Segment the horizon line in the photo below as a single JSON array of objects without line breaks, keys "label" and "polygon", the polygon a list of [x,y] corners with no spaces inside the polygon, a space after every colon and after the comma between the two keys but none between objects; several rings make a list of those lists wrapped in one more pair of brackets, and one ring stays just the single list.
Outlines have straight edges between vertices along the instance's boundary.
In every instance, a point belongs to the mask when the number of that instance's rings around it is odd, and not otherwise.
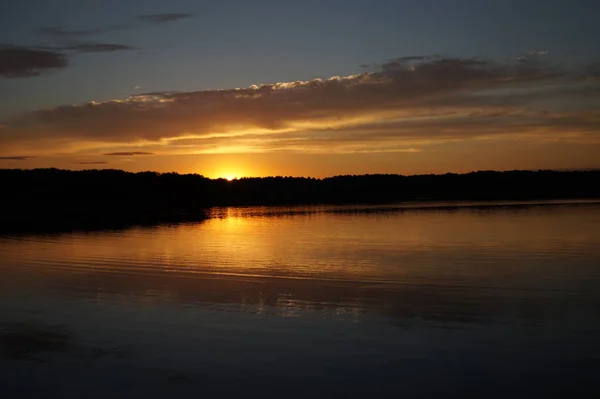
[{"label": "horizon line", "polygon": [[390,176],[405,177],[430,176],[459,175],[465,175],[479,173],[499,173],[522,172],[550,172],[561,173],[584,172],[600,172],[600,167],[592,168],[571,168],[549,169],[544,168],[534,169],[508,169],[504,170],[484,169],[473,170],[468,172],[419,173],[415,174],[387,173],[342,174],[320,177],[292,175],[243,176],[237,177],[218,177],[214,178],[208,177],[199,173],[180,173],[175,171],[167,172],[161,172],[149,170],[134,172],[121,169],[111,168],[67,169],[52,167],[44,168],[0,168],[0,172],[5,171],[56,171],[77,173],[88,172],[106,172],[113,171],[136,175],[137,174],[150,173],[160,175],[197,176],[205,179],[214,180],[224,180],[229,182],[247,179],[289,178],[296,179],[306,179],[323,180],[340,177],[349,177]]}]

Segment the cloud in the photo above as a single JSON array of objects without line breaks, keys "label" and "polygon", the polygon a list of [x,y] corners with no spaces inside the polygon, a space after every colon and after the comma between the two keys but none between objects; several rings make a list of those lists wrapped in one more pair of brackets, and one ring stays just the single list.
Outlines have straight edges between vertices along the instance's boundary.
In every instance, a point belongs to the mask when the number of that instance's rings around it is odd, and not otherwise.
[{"label": "cloud", "polygon": [[0,156],[0,161],[4,160],[7,161],[23,161],[31,158],[35,158],[32,156]]},{"label": "cloud", "polygon": [[68,57],[64,52],[56,50],[34,48],[30,47],[7,45],[0,45],[0,77],[9,78],[18,78],[36,76],[50,70],[61,69],[68,67]]},{"label": "cloud", "polygon": [[95,165],[108,164],[108,162],[104,161],[80,161],[82,162],[77,162],[77,164],[84,165]]},{"label": "cloud", "polygon": [[69,64],[69,50],[78,53],[88,53],[111,52],[129,50],[135,49],[129,45],[106,43],[79,43],[66,46],[44,47],[32,47],[0,44],[0,77],[9,78],[20,78],[37,76],[49,71],[54,70],[67,68]]},{"label": "cloud", "polygon": [[72,50],[79,53],[91,53],[110,52],[121,51],[134,50],[135,48],[130,46],[121,44],[101,43],[83,43],[75,45],[69,47],[65,47],[65,49]]},{"label": "cloud", "polygon": [[121,30],[126,29],[131,27],[128,25],[109,25],[111,26],[96,28],[75,30],[73,29],[66,29],[62,27],[56,26],[49,26],[39,29],[39,33],[40,33],[58,38],[67,38],[87,36],[97,35],[106,33],[117,30]]},{"label": "cloud", "polygon": [[[70,52],[77,53],[101,53],[134,50],[132,46],[122,44],[95,42],[78,42],[78,38],[105,34],[114,31],[134,28],[135,24],[115,24],[103,27],[82,29],[69,29],[59,26],[48,26],[40,28],[37,32],[50,38],[55,45],[51,47],[20,46],[5,44],[0,44],[0,77],[9,78],[19,78],[36,76],[53,69],[62,69],[67,67],[69,63]],[[194,16],[188,13],[161,13],[138,16],[137,19],[148,23],[164,23]]]},{"label": "cloud", "polygon": [[[432,60],[436,58],[432,56],[407,56],[401,57],[395,59],[389,60],[379,65],[375,64],[371,66],[378,66],[384,71],[390,71],[402,69],[411,69],[413,64],[416,64],[420,62]],[[458,61],[457,59],[452,61]]]},{"label": "cloud", "polygon": [[339,126],[314,130],[297,130],[285,132],[259,133],[244,133],[229,135],[214,135],[205,137],[173,139],[169,140],[168,149],[160,145],[145,147],[157,152],[166,151],[170,153],[244,153],[248,152],[263,153],[277,151],[304,153],[368,153],[385,152],[412,153],[425,151],[428,146],[475,140],[528,140],[534,137],[537,142],[570,141],[583,141],[600,143],[600,139],[596,134],[600,129],[600,118],[589,115],[577,114],[567,115],[547,114],[539,112],[513,112],[497,109],[484,112],[456,112],[437,117],[423,116],[384,121],[378,121]]},{"label": "cloud", "polygon": [[517,60],[511,64],[473,58],[448,58],[412,56],[371,65],[372,71],[344,77],[254,85],[247,88],[182,92],[160,92],[135,95],[124,99],[65,106],[33,112],[1,122],[5,126],[0,137],[0,147],[12,153],[36,148],[43,153],[68,148],[73,152],[102,153],[129,156],[131,147],[155,153],[205,153],[286,151],[325,152],[329,151],[348,152],[381,151],[385,148],[405,152],[448,141],[516,137],[589,141],[597,140],[600,127],[600,91],[595,81],[586,77],[594,72],[563,71],[545,64],[527,65]]},{"label": "cloud", "polygon": [[[78,38],[105,34],[115,31],[131,29],[135,27],[135,24],[131,23],[127,23],[125,24],[114,24],[102,27],[82,29],[70,29],[60,26],[48,26],[38,29],[37,32],[41,34],[52,38],[61,40]],[[193,17],[195,14],[185,13],[158,13],[156,14],[149,14],[136,17],[137,20],[148,23],[165,23]]]},{"label": "cloud", "polygon": [[135,152],[115,152],[103,154],[103,155],[110,156],[127,156],[146,155],[153,155],[153,153],[149,152],[133,151]]},{"label": "cloud", "polygon": [[0,45],[0,77],[9,78],[20,78],[37,76],[50,71],[67,68],[69,64],[70,52],[79,53],[94,53],[111,52],[133,50],[134,48],[128,45],[107,43],[80,43],[69,46],[55,47],[31,47],[8,45]]},{"label": "cloud", "polygon": [[156,14],[141,15],[137,18],[145,22],[156,23],[162,23],[174,21],[187,18],[193,17],[193,14],[187,13],[160,13]]},{"label": "cloud", "polygon": [[526,61],[534,59],[537,60],[541,57],[547,55],[549,51],[544,51],[534,50],[532,51],[526,52],[522,54],[518,58],[518,60],[522,61]]}]

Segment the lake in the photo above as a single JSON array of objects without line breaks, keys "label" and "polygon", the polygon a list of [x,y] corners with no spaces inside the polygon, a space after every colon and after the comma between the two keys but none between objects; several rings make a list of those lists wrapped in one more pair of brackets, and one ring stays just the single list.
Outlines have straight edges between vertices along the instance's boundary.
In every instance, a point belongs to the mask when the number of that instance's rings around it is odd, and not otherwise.
[{"label": "lake", "polygon": [[204,222],[56,234],[23,234],[0,236],[0,396],[4,398],[33,397],[89,398],[258,396],[267,397],[458,397],[463,398],[588,397],[600,395],[600,202],[568,201],[564,203],[442,203],[377,206],[343,206],[214,208]]}]

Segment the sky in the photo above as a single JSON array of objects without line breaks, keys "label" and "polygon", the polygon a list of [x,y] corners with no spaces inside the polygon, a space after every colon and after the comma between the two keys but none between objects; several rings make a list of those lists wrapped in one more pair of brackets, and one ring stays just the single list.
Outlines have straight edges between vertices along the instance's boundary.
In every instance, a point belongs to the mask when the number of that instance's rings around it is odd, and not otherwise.
[{"label": "sky", "polygon": [[0,168],[55,167],[69,169],[109,168],[136,171],[195,173],[210,177],[273,176],[277,175],[322,177],[344,174],[391,173],[410,174],[522,169],[577,169],[600,168],[600,41],[600,3],[596,0],[245,0],[97,1],[53,0],[22,0],[0,3]]}]

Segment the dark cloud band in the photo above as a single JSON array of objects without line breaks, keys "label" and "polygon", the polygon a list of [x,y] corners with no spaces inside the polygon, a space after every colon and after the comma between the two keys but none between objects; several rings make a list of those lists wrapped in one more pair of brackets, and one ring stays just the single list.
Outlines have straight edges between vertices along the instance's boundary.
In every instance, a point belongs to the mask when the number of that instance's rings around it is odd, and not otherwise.
[{"label": "dark cloud band", "polygon": [[14,78],[36,76],[50,70],[62,69],[68,67],[68,57],[64,52],[60,51],[45,49],[31,48],[19,46],[4,45],[0,47],[0,76],[7,78]]},{"label": "dark cloud band", "polygon": [[[282,150],[309,151],[331,150],[348,151],[375,151],[384,148],[410,152],[427,143],[528,134],[547,140],[558,137],[581,141],[600,140],[600,93],[596,79],[584,71],[566,72],[543,64],[525,65],[520,61],[510,64],[472,58],[405,57],[378,65],[372,64],[374,71],[343,77],[258,85],[240,89],[147,93],[120,100],[65,106],[35,112],[3,122],[0,148],[27,142],[49,147],[75,141],[97,144],[114,156],[151,155],[141,151],[127,151],[127,145],[145,143],[143,149],[157,153],[168,151],[222,151],[226,149],[261,152]],[[563,109],[561,103],[570,105]]]},{"label": "dark cloud band", "polygon": [[0,156],[0,161],[4,160],[5,161],[22,161],[35,157],[29,156]]},{"label": "dark cloud band", "polygon": [[103,154],[103,155],[108,156],[128,156],[147,155],[153,155],[153,153],[149,152],[145,152],[135,151],[133,152],[115,152]]},{"label": "dark cloud band", "polygon": [[194,14],[184,13],[160,13],[156,14],[141,15],[137,18],[145,22],[156,23],[163,23],[170,22],[192,17]]}]

